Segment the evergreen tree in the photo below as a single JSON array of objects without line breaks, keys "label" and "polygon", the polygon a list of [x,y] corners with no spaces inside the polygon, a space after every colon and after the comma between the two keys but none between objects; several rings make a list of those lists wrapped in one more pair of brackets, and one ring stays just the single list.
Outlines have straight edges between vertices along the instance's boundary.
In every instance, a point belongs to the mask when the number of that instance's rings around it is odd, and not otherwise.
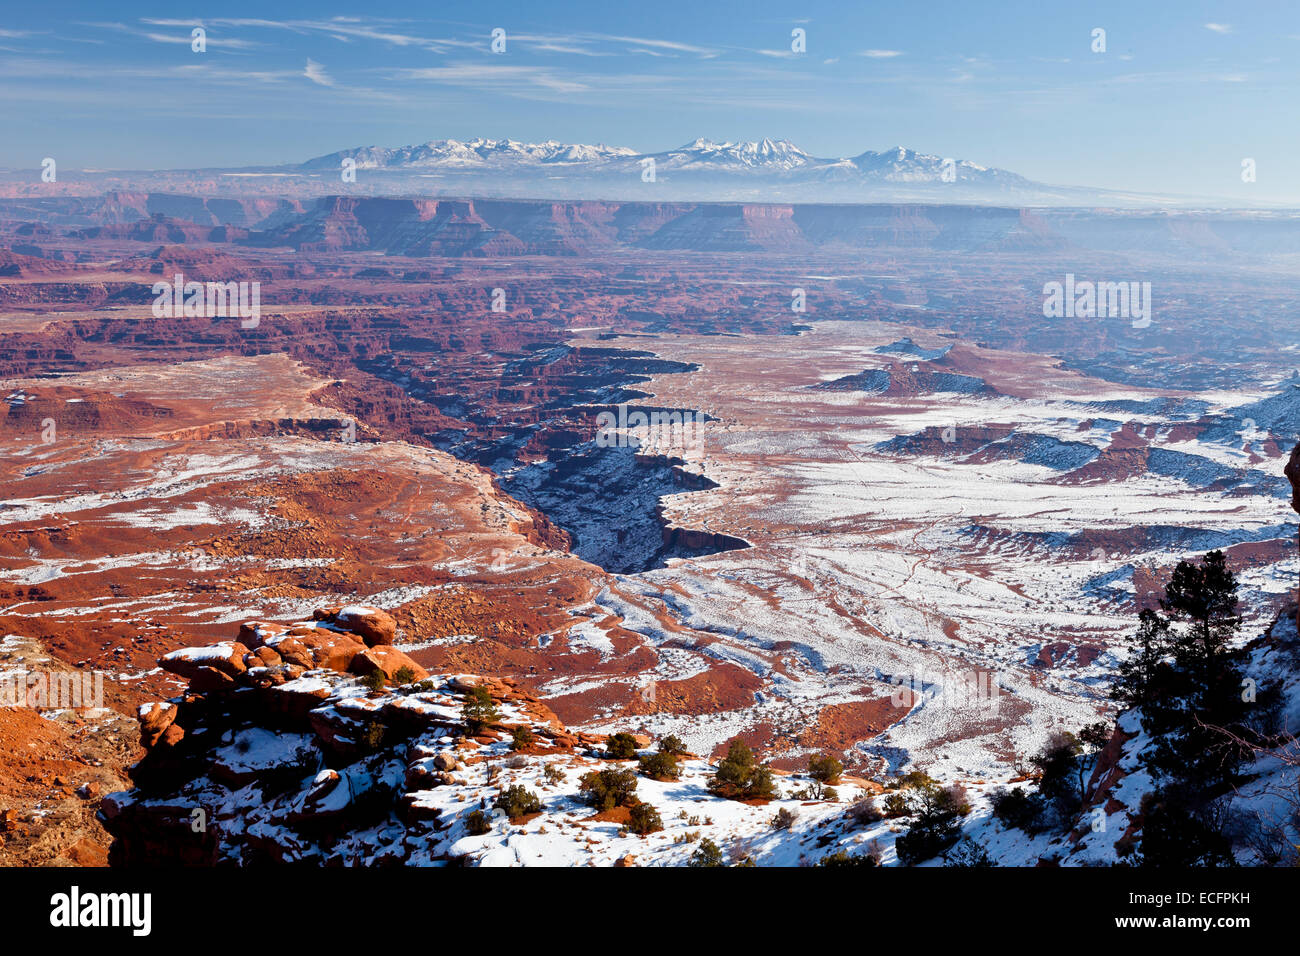
[{"label": "evergreen tree", "polygon": [[462,707],[462,717],[471,736],[475,736],[482,732],[486,726],[499,720],[499,712],[487,688],[483,686],[475,686],[469,692],[464,699]]},{"label": "evergreen tree", "polygon": [[717,795],[732,799],[769,799],[775,796],[775,786],[771,769],[757,762],[751,750],[741,739],[731,741],[727,756],[719,763],[716,774],[709,780],[708,789]]},{"label": "evergreen tree", "polygon": [[1171,644],[1168,621],[1153,609],[1147,608],[1140,612],[1138,630],[1134,640],[1135,652],[1119,666],[1117,679],[1111,691],[1112,698],[1119,704],[1129,707],[1141,706],[1149,700],[1152,689],[1156,682],[1158,670],[1170,654]]},{"label": "evergreen tree", "polygon": [[1206,807],[1190,806],[1182,795],[1167,791],[1151,795],[1144,803],[1142,837],[1139,849],[1131,861],[1135,865],[1147,867],[1221,867],[1234,865],[1230,843]]},{"label": "evergreen tree", "polygon": [[580,789],[598,812],[634,803],[636,799],[635,794],[638,783],[635,773],[630,770],[606,769],[587,773],[580,779]]},{"label": "evergreen tree", "polygon": [[1199,678],[1202,690],[1211,686],[1214,668],[1225,652],[1228,644],[1240,631],[1241,618],[1238,614],[1237,579],[1227,566],[1224,554],[1217,550],[1208,553],[1200,565],[1180,560],[1166,589],[1166,595],[1160,606],[1173,621],[1188,620],[1189,626],[1175,641],[1173,649],[1177,663]]}]

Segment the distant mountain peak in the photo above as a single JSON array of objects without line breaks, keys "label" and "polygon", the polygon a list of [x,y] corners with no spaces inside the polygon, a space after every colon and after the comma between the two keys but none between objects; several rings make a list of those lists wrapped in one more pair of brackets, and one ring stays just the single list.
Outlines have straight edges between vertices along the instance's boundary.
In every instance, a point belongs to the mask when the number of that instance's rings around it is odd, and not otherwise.
[{"label": "distant mountain peak", "polygon": [[[570,190],[595,188],[602,192],[627,191],[642,181],[660,183],[663,193],[687,188],[724,198],[731,190],[762,191],[771,198],[779,196],[843,200],[905,198],[926,200],[1019,202],[1029,193],[1045,189],[1009,171],[986,167],[967,160],[923,153],[899,144],[879,153],[869,150],[854,156],[818,157],[788,139],[767,137],[749,141],[717,140],[700,135],[682,146],[654,152],[642,152],[629,147],[547,140],[533,142],[504,138],[440,139],[413,146],[355,148],[312,159],[294,168],[306,172],[334,170],[350,158],[358,169],[426,177],[458,176],[465,187],[491,194],[537,195],[558,190],[563,182]],[[657,178],[643,181],[642,173],[653,159]]]}]

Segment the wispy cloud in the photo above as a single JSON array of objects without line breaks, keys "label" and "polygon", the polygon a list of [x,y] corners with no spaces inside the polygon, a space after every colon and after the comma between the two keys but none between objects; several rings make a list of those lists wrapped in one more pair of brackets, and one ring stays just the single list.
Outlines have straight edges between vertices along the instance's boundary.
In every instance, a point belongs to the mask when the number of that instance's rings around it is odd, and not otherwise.
[{"label": "wispy cloud", "polygon": [[655,49],[706,56],[713,56],[717,54],[717,50],[681,42],[620,35],[595,34],[588,35],[592,39],[631,44],[638,47]]},{"label": "wispy cloud", "polygon": [[332,87],[335,85],[334,81],[327,73],[323,65],[309,58],[308,57],[303,75],[312,82],[325,87]]},{"label": "wispy cloud", "polygon": [[1206,29],[1219,34],[1228,34],[1233,32],[1231,25],[1219,23],[1209,22],[1204,24],[1205,29]]},{"label": "wispy cloud", "polygon": [[257,18],[219,18],[199,20],[180,20],[144,18],[141,22],[157,26],[214,26],[288,31],[299,34],[323,34],[341,42],[349,42],[354,39],[370,40],[401,48],[421,48],[436,52],[445,52],[454,48],[486,47],[487,37],[480,40],[469,40],[423,36],[398,30],[387,25],[387,21],[368,21],[354,17],[336,17],[323,20],[276,20]]},{"label": "wispy cloud", "polygon": [[558,37],[542,35],[521,34],[508,37],[508,41],[523,45],[532,51],[591,57],[601,57],[615,55],[611,52],[597,50],[578,42],[574,42],[572,37]]},{"label": "wispy cloud", "polygon": [[[192,42],[192,37],[189,31],[198,26],[204,27],[205,33],[208,28],[198,21],[173,21],[162,25],[182,27],[187,31],[183,33],[161,33],[118,22],[83,22],[78,25],[121,33],[154,42],[189,46]],[[251,49],[263,46],[257,42],[230,37],[207,35],[204,40],[207,46],[216,49]]]},{"label": "wispy cloud", "polygon": [[891,58],[903,55],[903,51],[887,49],[870,49],[861,51],[859,55],[870,58]]},{"label": "wispy cloud", "polygon": [[479,88],[512,88],[516,91],[527,86],[538,86],[552,91],[570,93],[586,91],[590,88],[587,84],[571,76],[562,76],[545,68],[519,65],[472,63],[456,63],[443,66],[395,70],[394,75],[403,78]]}]

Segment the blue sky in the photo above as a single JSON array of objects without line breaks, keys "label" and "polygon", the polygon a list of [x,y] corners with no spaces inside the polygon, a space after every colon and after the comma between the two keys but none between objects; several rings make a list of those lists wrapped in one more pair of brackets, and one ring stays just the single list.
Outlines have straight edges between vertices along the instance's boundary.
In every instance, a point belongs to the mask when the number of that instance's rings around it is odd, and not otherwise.
[{"label": "blue sky", "polygon": [[[35,169],[47,154],[66,167],[143,168],[252,165],[300,160],[347,147],[482,136],[606,143],[659,151],[704,136],[721,140],[788,138],[815,155],[840,156],[899,145],[999,166],[1043,182],[1300,203],[1300,4],[1281,2],[1007,2],[697,3],[610,1],[569,3],[292,3],[154,4],[122,2],[8,4],[0,30],[0,165]],[[208,31],[207,53],[192,52],[189,31],[199,23]],[[791,53],[791,29],[806,30],[807,53]],[[506,53],[491,53],[490,33],[506,30]],[[1092,30],[1106,29],[1106,53],[1092,53]],[[1241,182],[1241,162],[1256,160],[1257,182]]]}]

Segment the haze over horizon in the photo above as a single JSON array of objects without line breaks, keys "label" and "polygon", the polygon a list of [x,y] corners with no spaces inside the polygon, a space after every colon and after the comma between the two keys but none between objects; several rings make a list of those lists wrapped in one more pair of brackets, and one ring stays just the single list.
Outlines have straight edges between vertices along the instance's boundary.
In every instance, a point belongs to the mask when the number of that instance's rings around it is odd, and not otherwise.
[{"label": "haze over horizon", "polygon": [[[0,30],[0,88],[7,128],[0,165],[38,172],[42,157],[55,156],[63,168],[151,169],[232,167],[295,163],[343,149],[481,137],[619,145],[645,152],[669,149],[702,137],[722,141],[788,139],[817,157],[851,156],[898,145],[1008,170],[1038,182],[1254,202],[1300,203],[1300,183],[1287,174],[1300,142],[1295,125],[1276,122],[1276,105],[1300,95],[1300,80],[1288,66],[1300,48],[1300,14],[1282,4],[1097,4],[1086,10],[1045,10],[1015,2],[993,12],[942,1],[925,20],[898,9],[857,10],[810,2],[795,9],[765,2],[730,11],[660,3],[646,10],[578,2],[553,12],[518,3],[430,18],[409,17],[390,3],[371,4],[364,16],[300,4],[272,19],[247,2],[167,14],[133,1],[106,13],[90,3],[14,9]],[[206,51],[192,50],[191,30],[206,30]],[[1256,182],[1243,182],[1242,162],[1255,161]],[[492,30],[505,30],[503,53],[492,51]],[[806,51],[793,51],[793,30],[804,30]],[[1105,52],[1094,52],[1096,29],[1105,30]]]}]

